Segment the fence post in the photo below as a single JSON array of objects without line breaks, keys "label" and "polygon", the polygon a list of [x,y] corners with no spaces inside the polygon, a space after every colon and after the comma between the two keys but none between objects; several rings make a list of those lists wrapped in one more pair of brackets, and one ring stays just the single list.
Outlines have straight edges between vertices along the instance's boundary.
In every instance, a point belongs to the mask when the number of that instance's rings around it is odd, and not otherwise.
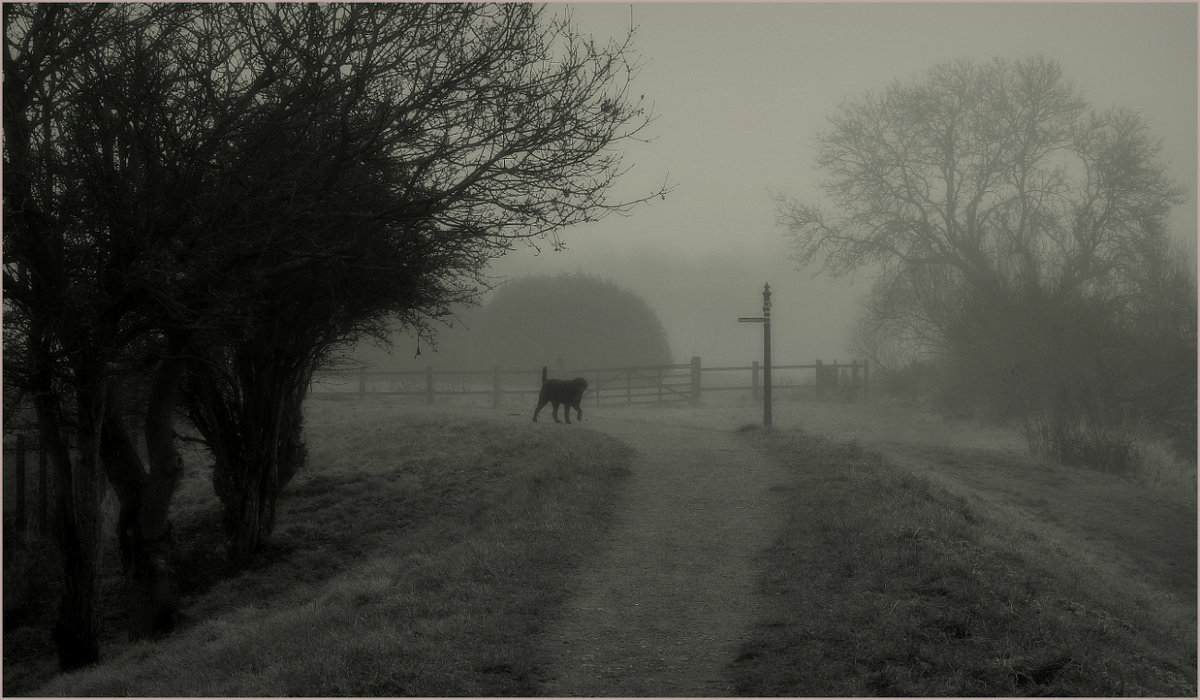
[{"label": "fence post", "polygon": [[39,496],[38,509],[39,534],[44,536],[49,533],[48,505],[48,453],[43,436],[39,431],[38,450],[38,492]]},{"label": "fence post", "polygon": [[17,434],[16,483],[16,530],[19,535],[24,535],[26,526],[26,438],[25,433]]},{"label": "fence post", "polygon": [[757,401],[760,397],[759,377],[760,367],[760,363],[756,360],[752,362],[752,399]]},{"label": "fence post", "polygon": [[632,371],[626,371],[626,383],[627,405],[632,405],[632,378],[633,374]]},{"label": "fence post", "polygon": [[863,390],[862,395],[865,402],[869,397],[869,359],[863,359]]},{"label": "fence post", "polygon": [[358,380],[358,392],[360,400],[364,400],[366,391],[365,368],[360,368]]},{"label": "fence post", "polygon": [[855,398],[858,398],[860,389],[859,378],[859,360],[852,360],[851,383],[853,393]]},{"label": "fence post", "polygon": [[664,372],[661,366],[657,370],[658,401],[658,402],[663,404],[663,376]]},{"label": "fence post", "polygon": [[823,381],[822,360],[818,359],[816,361],[815,376],[816,396],[817,400],[821,400],[823,395]]},{"label": "fence post", "polygon": [[427,367],[426,372],[426,387],[427,403],[431,405],[434,403],[434,384],[433,371],[432,367]]},{"label": "fence post", "polygon": [[691,403],[696,404],[700,403],[701,393],[701,359],[698,355],[691,358]]},{"label": "fence post", "polygon": [[493,381],[492,408],[495,409],[499,408],[501,395],[500,388],[500,370],[499,366],[493,366]]}]

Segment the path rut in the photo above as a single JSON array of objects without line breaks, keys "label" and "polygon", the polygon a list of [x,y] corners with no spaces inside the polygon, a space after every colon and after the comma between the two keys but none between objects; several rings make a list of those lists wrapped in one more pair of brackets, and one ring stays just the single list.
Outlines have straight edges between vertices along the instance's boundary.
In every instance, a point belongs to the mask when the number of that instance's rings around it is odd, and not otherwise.
[{"label": "path rut", "polygon": [[759,555],[771,542],[783,518],[778,487],[784,479],[780,468],[729,432],[639,422],[611,416],[599,416],[586,427],[614,436],[637,450],[630,478],[606,543],[580,572],[579,594],[568,603],[566,615],[546,637],[553,664],[547,669],[546,696],[716,696],[733,694],[722,673],[761,608],[756,589]]}]

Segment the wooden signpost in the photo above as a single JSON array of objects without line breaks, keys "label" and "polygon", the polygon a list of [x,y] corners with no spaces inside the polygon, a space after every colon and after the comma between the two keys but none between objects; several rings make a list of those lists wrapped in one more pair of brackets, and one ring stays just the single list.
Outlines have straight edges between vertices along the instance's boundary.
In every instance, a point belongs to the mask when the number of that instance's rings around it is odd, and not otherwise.
[{"label": "wooden signpost", "polygon": [[770,427],[772,423],[771,339],[770,332],[771,327],[770,312],[771,307],[769,283],[765,283],[763,290],[763,317],[739,317],[738,322],[757,323],[762,323],[764,330],[764,412],[763,423],[765,427]]}]

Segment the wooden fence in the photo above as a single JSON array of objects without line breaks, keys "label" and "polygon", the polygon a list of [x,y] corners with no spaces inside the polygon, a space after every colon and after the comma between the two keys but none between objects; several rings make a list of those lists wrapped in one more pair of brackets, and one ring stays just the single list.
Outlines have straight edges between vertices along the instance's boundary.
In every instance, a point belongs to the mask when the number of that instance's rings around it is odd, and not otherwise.
[{"label": "wooden fence", "polygon": [[[693,357],[690,363],[633,367],[595,368],[574,370],[556,369],[550,376],[557,378],[583,377],[589,384],[585,402],[594,405],[628,405],[681,402],[698,403],[706,392],[745,391],[756,398],[760,396],[763,373],[758,361],[746,366],[704,367],[699,357]],[[431,405],[440,397],[472,397],[485,399],[494,408],[518,401],[530,401],[539,392],[542,370],[506,370],[494,367],[488,370],[423,370],[380,372],[361,370],[356,374],[323,377],[316,382],[310,394],[315,399],[363,399],[380,396],[419,397]],[[815,364],[773,365],[772,389],[801,391],[818,400],[861,400],[867,397],[869,389],[869,365],[865,360],[844,364],[826,364],[818,360]]]},{"label": "wooden fence", "polygon": [[[440,398],[482,398],[496,409],[506,404],[532,406],[541,382],[541,368],[521,370],[424,370],[401,372],[366,372],[326,377],[314,383],[310,396],[315,399],[363,399],[386,396],[413,397],[431,404]],[[697,402],[708,392],[747,392],[756,399],[761,397],[763,374],[760,365],[705,367],[698,356],[686,364],[553,371],[552,376],[559,378],[585,377],[589,384],[585,400],[588,405],[603,406]],[[3,440],[3,505],[4,535],[18,541],[33,532],[46,535],[48,523],[47,456],[35,429],[6,433]],[[773,365],[773,392],[798,392],[818,400],[862,400],[868,396],[869,366],[865,361],[839,365],[817,362],[810,365]]]}]

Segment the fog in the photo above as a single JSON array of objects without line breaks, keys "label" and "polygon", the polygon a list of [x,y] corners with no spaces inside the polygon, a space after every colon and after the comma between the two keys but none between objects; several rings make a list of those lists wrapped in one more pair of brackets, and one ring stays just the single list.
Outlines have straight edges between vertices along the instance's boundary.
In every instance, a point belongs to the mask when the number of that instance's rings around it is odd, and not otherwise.
[{"label": "fog", "polygon": [[672,193],[620,216],[562,231],[565,251],[520,247],[494,264],[490,272],[500,278],[578,271],[609,279],[641,296],[659,314],[678,362],[699,354],[706,364],[746,363],[762,354],[759,326],[737,323],[737,317],[760,315],[763,282],[773,289],[774,350],[777,363],[850,358],[846,340],[872,276],[864,270],[854,279],[832,279],[813,269],[795,270],[771,194],[783,193],[810,201],[819,200],[813,148],[815,136],[842,100],[918,76],[939,63],[955,59],[1023,58],[1037,53],[1061,62],[1066,76],[1096,108],[1137,107],[1163,143],[1172,176],[1193,194],[1171,217],[1172,234],[1194,257],[1196,234],[1196,7],[1191,4],[1011,4],[603,3],[551,7],[572,10],[579,29],[600,42],[635,25],[635,44],[646,64],[634,85],[659,116],[651,129],[652,141],[625,150],[629,171],[613,193],[615,199],[644,196],[666,181],[676,186]]}]

